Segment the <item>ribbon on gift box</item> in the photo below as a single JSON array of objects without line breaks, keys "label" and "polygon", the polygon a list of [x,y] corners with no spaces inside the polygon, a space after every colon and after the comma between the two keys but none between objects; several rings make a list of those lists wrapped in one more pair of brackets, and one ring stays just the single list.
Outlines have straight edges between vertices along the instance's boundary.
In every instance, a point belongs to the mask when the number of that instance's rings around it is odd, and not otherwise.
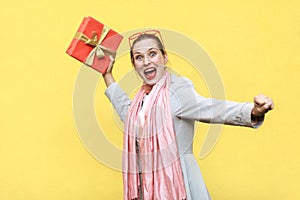
[{"label": "ribbon on gift box", "polygon": [[97,34],[94,30],[92,33],[92,37],[90,38],[83,33],[81,32],[77,32],[74,37],[74,39],[77,39],[82,41],[86,44],[90,45],[95,47],[89,54],[85,61],[85,64],[89,65],[90,67],[93,63],[94,58],[96,55],[98,59],[100,59],[104,57],[106,54],[114,56],[115,55],[115,51],[112,50],[101,45],[102,41],[104,40],[108,33],[110,29],[109,27],[105,26],[104,26],[102,30],[102,32],[100,36],[100,39],[98,40]]}]

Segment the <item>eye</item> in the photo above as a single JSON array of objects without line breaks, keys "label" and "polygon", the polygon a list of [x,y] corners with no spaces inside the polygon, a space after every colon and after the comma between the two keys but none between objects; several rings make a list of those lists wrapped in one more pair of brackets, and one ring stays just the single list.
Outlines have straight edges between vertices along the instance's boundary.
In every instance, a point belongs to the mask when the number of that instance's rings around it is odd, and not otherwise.
[{"label": "eye", "polygon": [[157,55],[157,52],[153,51],[152,50],[149,54],[150,57],[153,57]]},{"label": "eye", "polygon": [[140,61],[142,60],[142,56],[140,55],[136,55],[135,58],[135,60]]}]

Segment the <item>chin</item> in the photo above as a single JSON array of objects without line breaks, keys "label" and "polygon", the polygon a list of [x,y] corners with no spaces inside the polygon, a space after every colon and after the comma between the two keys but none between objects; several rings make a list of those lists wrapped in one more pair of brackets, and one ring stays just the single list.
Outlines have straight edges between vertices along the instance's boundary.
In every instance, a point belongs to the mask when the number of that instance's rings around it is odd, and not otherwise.
[{"label": "chin", "polygon": [[144,81],[144,84],[150,85],[152,85],[150,86],[155,85],[156,82],[148,81]]},{"label": "chin", "polygon": [[157,82],[154,80],[149,80],[144,77],[141,79],[143,79],[143,83],[149,85],[153,85]]},{"label": "chin", "polygon": [[154,85],[160,81],[161,77],[155,77],[155,78],[151,80],[146,79],[145,77],[144,82],[144,83],[148,85]]}]

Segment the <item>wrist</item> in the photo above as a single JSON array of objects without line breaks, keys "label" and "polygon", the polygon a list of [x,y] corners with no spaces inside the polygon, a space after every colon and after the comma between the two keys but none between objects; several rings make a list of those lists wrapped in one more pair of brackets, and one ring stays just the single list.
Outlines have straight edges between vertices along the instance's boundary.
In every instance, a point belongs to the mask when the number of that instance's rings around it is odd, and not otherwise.
[{"label": "wrist", "polygon": [[111,72],[107,72],[101,75],[105,78],[113,76],[112,75],[112,73]]},{"label": "wrist", "polygon": [[253,127],[257,128],[263,123],[264,119],[264,115],[258,116],[254,116],[256,115],[251,114],[251,122]]},{"label": "wrist", "polygon": [[251,121],[254,122],[252,121],[256,122],[259,121],[264,118],[264,114],[259,116],[255,115],[252,113],[251,114]]},{"label": "wrist", "polygon": [[115,82],[114,78],[111,72],[103,74],[103,78],[107,87],[114,82]]}]

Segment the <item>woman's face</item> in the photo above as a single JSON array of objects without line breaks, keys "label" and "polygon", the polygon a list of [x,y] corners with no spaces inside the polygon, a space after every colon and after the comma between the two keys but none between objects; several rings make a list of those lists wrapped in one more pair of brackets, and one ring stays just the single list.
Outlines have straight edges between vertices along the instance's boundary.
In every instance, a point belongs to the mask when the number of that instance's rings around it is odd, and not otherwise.
[{"label": "woman's face", "polygon": [[157,42],[153,39],[145,39],[135,43],[132,50],[133,56],[133,62],[135,69],[139,75],[143,80],[145,84],[152,85],[156,84],[161,78],[163,76],[165,68],[165,64],[167,63],[167,56],[162,54],[162,53],[158,47]]}]

